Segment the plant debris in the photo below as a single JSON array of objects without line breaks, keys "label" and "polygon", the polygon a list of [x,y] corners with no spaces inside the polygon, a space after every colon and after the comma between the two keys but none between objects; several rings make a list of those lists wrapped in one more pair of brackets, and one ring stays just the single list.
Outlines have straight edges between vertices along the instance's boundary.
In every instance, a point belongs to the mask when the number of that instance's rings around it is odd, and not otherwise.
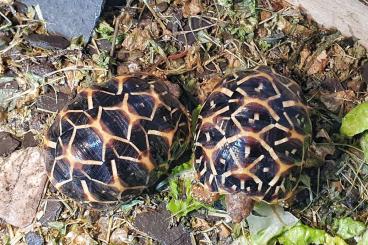
[{"label": "plant debris", "polygon": [[[304,169],[299,187],[289,207],[255,210],[248,219],[239,224],[232,223],[221,198],[210,205],[201,203],[192,197],[191,167],[190,154],[173,169],[170,176],[159,184],[156,192],[145,193],[131,202],[122,204],[115,210],[94,211],[85,209],[61,194],[50,184],[37,193],[43,196],[37,211],[29,211],[27,221],[21,224],[7,221],[16,225],[24,225],[34,218],[32,234],[15,226],[0,224],[0,244],[14,244],[32,239],[49,244],[139,244],[178,243],[178,239],[189,244],[194,241],[198,244],[253,244],[257,241],[264,244],[368,244],[368,198],[368,167],[364,152],[368,152],[368,138],[363,114],[353,116],[367,102],[368,62],[367,52],[356,39],[344,37],[337,31],[322,28],[300,10],[281,0],[270,0],[162,1],[129,1],[123,6],[107,5],[87,44],[77,36],[68,41],[48,33],[37,9],[11,1],[0,5],[0,110],[1,154],[13,156],[18,148],[30,154],[31,147],[42,141],[42,137],[63,105],[74,96],[78,89],[103,83],[111,76],[139,71],[165,78],[174,84],[173,88],[181,90],[180,98],[194,116],[198,111],[198,105],[203,102],[224,75],[234,70],[267,65],[300,84],[310,109],[313,128],[313,138],[307,163],[313,167]],[[4,194],[2,199],[11,198],[11,194]],[[7,166],[5,162],[1,162],[0,170]]]}]

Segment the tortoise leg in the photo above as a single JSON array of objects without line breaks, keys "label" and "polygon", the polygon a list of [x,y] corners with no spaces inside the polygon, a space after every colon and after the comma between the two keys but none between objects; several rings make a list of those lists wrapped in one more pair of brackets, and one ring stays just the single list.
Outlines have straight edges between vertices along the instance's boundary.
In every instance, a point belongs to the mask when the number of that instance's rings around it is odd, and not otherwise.
[{"label": "tortoise leg", "polygon": [[225,201],[227,209],[227,211],[230,216],[235,223],[240,223],[244,218],[248,217],[252,210],[254,206],[254,200],[249,197],[246,193],[240,192],[239,193],[229,194],[228,193],[225,197]]},{"label": "tortoise leg", "polygon": [[200,202],[208,204],[211,204],[219,198],[219,194],[215,192],[212,192],[206,188],[202,185],[198,183],[194,183],[192,187],[192,189],[191,193],[194,199],[195,199]]}]

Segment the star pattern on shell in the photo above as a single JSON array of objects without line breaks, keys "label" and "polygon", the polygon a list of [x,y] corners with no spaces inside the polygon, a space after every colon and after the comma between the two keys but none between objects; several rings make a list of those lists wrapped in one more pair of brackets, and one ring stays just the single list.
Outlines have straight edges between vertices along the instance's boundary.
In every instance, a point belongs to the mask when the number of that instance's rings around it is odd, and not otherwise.
[{"label": "star pattern on shell", "polygon": [[122,201],[127,201],[138,195],[145,189],[153,184],[169,167],[170,162],[180,156],[188,144],[190,137],[190,122],[187,111],[183,106],[169,91],[164,82],[157,78],[149,75],[137,74],[133,75],[116,77],[102,86],[81,89],[76,96],[57,116],[49,131],[45,141],[49,154],[47,169],[51,183],[64,194],[76,200],[94,207],[103,207],[113,205]]},{"label": "star pattern on shell", "polygon": [[240,71],[226,77],[208,97],[201,110],[198,120],[195,139],[195,160],[194,164],[197,171],[199,182],[212,192],[229,193],[244,192],[254,199],[271,202],[282,199],[287,199],[292,190],[296,186],[304,158],[305,142],[310,134],[311,126],[307,107],[300,95],[301,91],[299,85],[294,81],[278,74],[268,67],[260,67],[254,70]]}]

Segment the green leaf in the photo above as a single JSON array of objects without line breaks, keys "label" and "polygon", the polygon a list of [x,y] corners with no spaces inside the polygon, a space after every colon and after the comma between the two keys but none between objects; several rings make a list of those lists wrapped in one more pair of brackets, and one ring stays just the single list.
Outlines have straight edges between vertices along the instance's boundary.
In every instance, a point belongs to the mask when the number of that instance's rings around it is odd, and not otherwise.
[{"label": "green leaf", "polygon": [[193,110],[192,115],[192,123],[191,128],[193,136],[195,135],[195,132],[198,119],[202,106],[200,105],[199,105]]},{"label": "green leaf", "polygon": [[201,208],[205,206],[205,205],[194,199],[191,194],[192,185],[190,179],[171,178],[169,181],[170,192],[169,193],[170,199],[166,207],[173,215],[179,218],[186,216],[189,213],[193,211]]},{"label": "green leaf", "polygon": [[103,39],[107,39],[111,41],[112,40],[110,40],[114,32],[114,28],[109,25],[106,21],[102,21],[98,26],[98,29],[97,27],[96,32],[100,34]]},{"label": "green leaf", "polygon": [[364,245],[368,244],[368,228],[360,239],[359,237],[360,240],[359,240],[357,245]]},{"label": "green leaf", "polygon": [[101,67],[102,68],[108,69],[108,68],[111,58],[107,51],[104,51],[99,54],[93,54],[92,57],[93,61],[95,61],[97,65]]},{"label": "green leaf", "polygon": [[170,179],[169,182],[170,195],[175,199],[178,199],[179,197],[179,189],[178,180],[177,180],[173,178],[174,179]]},{"label": "green leaf", "polygon": [[243,235],[239,237],[232,242],[231,245],[252,245],[252,243],[250,239],[251,238],[249,238],[246,236]]},{"label": "green leaf", "polygon": [[360,140],[360,145],[363,151],[365,159],[365,160],[368,164],[368,132],[364,134]]},{"label": "green leaf", "polygon": [[325,242],[326,245],[348,245],[343,239],[337,236],[335,237],[333,237],[326,233],[326,237]]},{"label": "green leaf", "polygon": [[344,117],[342,121],[342,125],[340,129],[340,132],[345,135],[351,137],[358,134],[363,132],[368,129],[368,102],[364,102],[353,109]]},{"label": "green leaf", "polygon": [[284,211],[282,207],[278,206],[270,205],[264,203],[260,203],[255,206],[254,210],[258,215],[251,214],[247,219],[247,222],[249,225],[250,234],[254,245],[264,245],[268,243],[271,239],[283,232],[285,228],[295,225],[299,220],[293,215],[289,212]]},{"label": "green leaf", "polygon": [[191,159],[190,161],[184,163],[172,169],[171,173],[173,174],[171,175],[177,175],[183,172],[188,170],[192,170],[193,167]]},{"label": "green leaf", "polygon": [[57,229],[60,233],[62,235],[66,235],[66,229],[67,225],[63,222],[58,221],[54,221],[52,222],[48,222],[48,226],[52,228]]},{"label": "green leaf", "polygon": [[301,224],[298,225],[293,227],[284,232],[282,235],[277,238],[279,243],[286,245],[298,245],[319,244],[324,244],[325,242],[325,235],[326,235],[325,231],[317,229],[312,228],[308,226]]},{"label": "green leaf", "polygon": [[345,217],[347,218],[343,218],[335,220],[334,223],[333,227],[337,234],[344,239],[348,239],[362,235],[366,228],[363,222],[353,220],[351,217]]},{"label": "green leaf", "polygon": [[298,223],[298,224],[288,229],[278,237],[277,236],[277,240],[280,244],[287,245],[308,245],[312,244],[335,245],[348,245],[345,241],[339,237],[334,237],[322,230],[310,227],[304,224]]}]

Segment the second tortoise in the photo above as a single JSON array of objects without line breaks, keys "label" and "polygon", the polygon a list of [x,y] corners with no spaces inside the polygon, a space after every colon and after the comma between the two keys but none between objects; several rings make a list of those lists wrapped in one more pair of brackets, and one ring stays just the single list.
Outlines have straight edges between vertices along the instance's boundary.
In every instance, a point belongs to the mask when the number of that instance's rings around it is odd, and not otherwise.
[{"label": "second tortoise", "polygon": [[262,201],[273,203],[288,199],[297,185],[304,159],[307,143],[312,130],[307,106],[301,95],[300,86],[294,81],[278,74],[269,67],[259,67],[252,70],[239,71],[225,77],[209,96],[202,107],[198,120],[195,139],[194,163],[200,188],[196,186],[193,191],[197,198],[208,201],[209,197],[224,193],[229,214],[235,222],[239,222],[250,213],[255,201]]}]

